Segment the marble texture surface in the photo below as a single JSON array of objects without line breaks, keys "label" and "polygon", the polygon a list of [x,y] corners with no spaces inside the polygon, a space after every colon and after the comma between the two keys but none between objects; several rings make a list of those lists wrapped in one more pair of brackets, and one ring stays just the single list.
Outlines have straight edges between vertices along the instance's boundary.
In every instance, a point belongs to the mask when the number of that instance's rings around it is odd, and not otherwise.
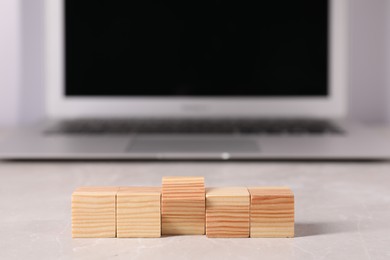
[{"label": "marble texture surface", "polygon": [[[78,162],[23,162],[0,162],[0,259],[107,259],[115,257],[122,259],[371,259],[390,259],[390,163],[334,163],[220,162],[177,162]],[[279,185],[290,186],[295,193],[296,205],[296,237],[292,239],[212,239],[205,236],[176,236],[153,239],[71,239],[71,193],[76,187],[84,185],[160,185],[162,175],[204,175],[207,186],[241,186]]]}]

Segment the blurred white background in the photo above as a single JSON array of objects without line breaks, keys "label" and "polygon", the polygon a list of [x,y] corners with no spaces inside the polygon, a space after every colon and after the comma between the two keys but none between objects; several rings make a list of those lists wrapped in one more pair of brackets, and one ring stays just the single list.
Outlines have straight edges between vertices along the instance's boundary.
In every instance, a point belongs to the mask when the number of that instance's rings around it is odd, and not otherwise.
[{"label": "blurred white background", "polygon": [[[44,0],[0,0],[0,126],[9,126],[27,123],[44,117],[44,34],[43,30]],[[390,122],[390,0],[349,0],[349,63],[348,76],[349,80],[348,115],[350,119],[377,124]]]}]

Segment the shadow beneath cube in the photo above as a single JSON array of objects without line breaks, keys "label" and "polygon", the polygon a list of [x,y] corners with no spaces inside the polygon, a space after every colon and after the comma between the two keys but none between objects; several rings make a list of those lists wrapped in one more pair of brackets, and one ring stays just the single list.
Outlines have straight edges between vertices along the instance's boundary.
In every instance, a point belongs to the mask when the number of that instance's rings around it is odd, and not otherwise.
[{"label": "shadow beneath cube", "polygon": [[343,221],[340,222],[321,222],[299,223],[295,223],[295,237],[301,237],[316,236],[329,234],[346,233],[353,232],[351,231],[356,231],[356,225],[352,225],[354,224]]}]

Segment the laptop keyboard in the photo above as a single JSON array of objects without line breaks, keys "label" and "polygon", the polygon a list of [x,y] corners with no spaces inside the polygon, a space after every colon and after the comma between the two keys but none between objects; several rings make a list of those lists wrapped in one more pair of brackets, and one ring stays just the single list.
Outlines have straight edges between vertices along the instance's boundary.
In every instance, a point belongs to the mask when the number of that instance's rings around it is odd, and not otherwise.
[{"label": "laptop keyboard", "polygon": [[314,135],[337,134],[342,134],[343,130],[329,120],[311,119],[179,119],[98,119],[76,119],[61,122],[48,130],[47,134],[131,134],[135,133],[150,134],[253,134],[276,135]]}]

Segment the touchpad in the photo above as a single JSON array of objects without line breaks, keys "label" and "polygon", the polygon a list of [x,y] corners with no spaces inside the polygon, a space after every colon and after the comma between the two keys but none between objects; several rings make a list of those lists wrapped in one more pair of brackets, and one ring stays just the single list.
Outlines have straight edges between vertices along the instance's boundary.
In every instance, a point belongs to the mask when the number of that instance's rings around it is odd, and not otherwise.
[{"label": "touchpad", "polygon": [[259,149],[256,140],[251,138],[225,137],[159,137],[137,136],[132,142],[128,151],[133,153],[137,152],[142,153],[203,153],[201,152],[210,153],[248,153],[259,152]]}]

